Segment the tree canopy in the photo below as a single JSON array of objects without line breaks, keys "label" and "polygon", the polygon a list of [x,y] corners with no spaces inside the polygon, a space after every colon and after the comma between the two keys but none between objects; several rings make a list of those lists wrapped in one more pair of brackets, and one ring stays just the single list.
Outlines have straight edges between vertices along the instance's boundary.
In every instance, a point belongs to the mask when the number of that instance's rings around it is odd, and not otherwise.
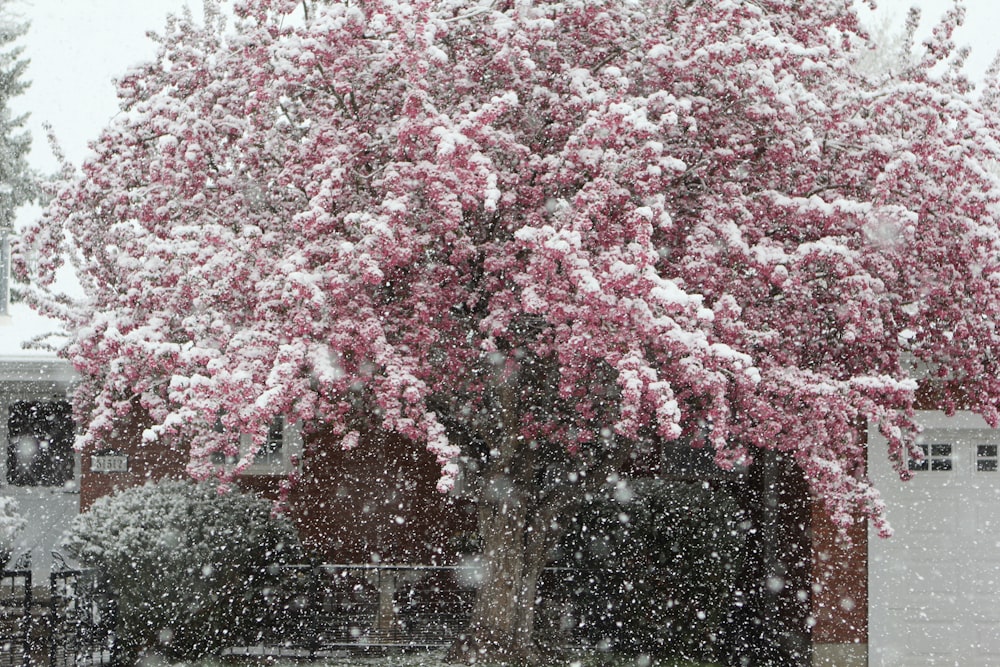
[{"label": "tree canopy", "polygon": [[9,0],[0,0],[0,316],[8,316],[10,311],[10,250],[9,237],[13,229],[16,211],[24,204],[35,199],[39,193],[38,177],[28,168],[27,156],[31,146],[31,136],[25,129],[27,114],[15,115],[11,103],[28,88],[29,84],[23,77],[29,61],[22,58],[23,48],[16,45],[17,40],[26,32],[28,25],[20,21],[11,9]]},{"label": "tree canopy", "polygon": [[[849,1],[383,0],[317,2],[241,0],[232,28],[212,1],[203,21],[174,17],[160,37],[159,57],[128,72],[118,83],[122,111],[92,145],[95,153],[65,185],[20,243],[20,275],[32,277],[38,306],[65,319],[76,335],[64,352],[84,377],[75,401],[86,428],[84,445],[97,442],[139,404],[153,422],[143,437],[190,447],[190,472],[202,478],[216,474],[210,454],[234,445],[214,424],[263,439],[275,414],[336,430],[350,449],[369,419],[429,450],[442,464],[441,490],[453,485],[464,445],[487,442],[487,457],[514,457],[545,443],[579,462],[677,440],[711,448],[720,467],[745,464],[755,447],[791,454],[842,526],[861,512],[882,527],[880,500],[866,477],[861,426],[869,418],[889,437],[889,454],[905,474],[917,386],[912,359],[963,388],[958,400],[996,422],[1000,380],[996,323],[1000,312],[996,90],[973,96],[949,38],[962,13],[953,9],[927,43],[926,57],[901,71],[867,74],[856,64],[871,47]],[[76,265],[88,299],[68,304],[51,291],[54,270],[69,257]]]},{"label": "tree canopy", "polygon": [[23,78],[29,62],[22,58],[24,48],[16,45],[17,40],[25,34],[29,25],[18,20],[11,10],[9,0],[1,0],[0,5],[0,85],[0,230],[12,228],[16,209],[37,196],[38,185],[37,178],[28,167],[27,157],[31,144],[30,134],[25,130],[27,115],[15,115],[11,107],[12,101],[26,90],[31,83]]}]

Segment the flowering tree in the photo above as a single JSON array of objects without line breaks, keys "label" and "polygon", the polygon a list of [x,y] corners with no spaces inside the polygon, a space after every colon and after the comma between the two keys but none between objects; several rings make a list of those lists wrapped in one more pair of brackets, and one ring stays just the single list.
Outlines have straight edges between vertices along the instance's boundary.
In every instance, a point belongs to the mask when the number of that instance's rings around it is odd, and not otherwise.
[{"label": "flowering tree", "polygon": [[[976,100],[959,72],[948,41],[962,11],[946,15],[919,62],[899,72],[867,76],[856,64],[869,47],[848,1],[679,2],[675,0],[392,0],[336,1],[242,0],[231,32],[210,1],[203,26],[186,17],[169,22],[156,60],[131,71],[118,82],[123,111],[92,146],[96,153],[22,239],[20,271],[34,277],[39,305],[66,320],[77,334],[65,352],[83,376],[75,405],[87,428],[82,445],[98,442],[139,404],[153,421],[144,438],[190,446],[190,472],[199,479],[218,474],[209,456],[235,446],[214,424],[264,440],[270,419],[279,414],[337,431],[348,450],[371,424],[403,435],[441,462],[443,492],[462,474],[479,502],[486,575],[474,616],[471,648],[507,655],[530,650],[535,581],[562,511],[580,494],[642,453],[671,440],[711,449],[722,468],[747,463],[755,448],[779,450],[794,459],[841,526],[864,514],[886,533],[878,496],[866,477],[859,427],[867,417],[880,425],[901,475],[913,438],[911,414],[917,388],[908,359],[918,360],[962,386],[963,403],[997,423],[998,265],[995,90]],[[68,305],[45,290],[65,257],[73,257],[89,299]]]}]

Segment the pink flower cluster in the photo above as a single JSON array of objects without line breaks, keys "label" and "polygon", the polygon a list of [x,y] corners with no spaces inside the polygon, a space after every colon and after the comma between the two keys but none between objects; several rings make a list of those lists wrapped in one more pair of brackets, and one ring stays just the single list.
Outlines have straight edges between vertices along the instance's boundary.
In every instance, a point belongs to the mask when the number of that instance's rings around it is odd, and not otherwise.
[{"label": "pink flower cluster", "polygon": [[[194,473],[211,475],[210,454],[234,446],[227,433],[250,433],[259,447],[275,414],[323,425],[352,447],[365,427],[396,431],[431,451],[443,467],[442,490],[453,484],[464,437],[473,432],[561,444],[576,457],[593,448],[634,448],[680,437],[713,448],[722,467],[746,463],[756,447],[790,452],[843,526],[860,512],[880,521],[881,503],[865,474],[865,420],[879,425],[900,468],[908,455],[917,382],[911,358],[964,390],[959,401],[997,421],[1000,252],[996,90],[976,98],[955,66],[949,39],[960,14],[950,14],[932,38],[924,62],[872,78],[855,65],[870,44],[847,2],[562,0],[309,2],[241,0],[235,30],[210,11],[204,26],[180,17],[166,26],[159,56],[119,80],[122,112],[93,144],[96,155],[68,180],[21,244],[21,275],[31,279],[39,306],[68,320],[77,335],[65,352],[85,378],[76,400],[89,443],[99,442],[121,417],[141,405],[152,421],[147,438],[189,443]],[[71,256],[90,298],[66,306],[47,292],[55,267]]]}]

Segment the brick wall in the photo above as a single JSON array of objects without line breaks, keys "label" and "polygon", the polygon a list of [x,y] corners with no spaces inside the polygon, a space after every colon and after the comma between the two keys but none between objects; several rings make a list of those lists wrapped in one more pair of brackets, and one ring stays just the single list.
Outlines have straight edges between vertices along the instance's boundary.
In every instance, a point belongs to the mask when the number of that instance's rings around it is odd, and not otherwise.
[{"label": "brick wall", "polygon": [[[439,470],[431,453],[397,436],[373,433],[363,437],[356,448],[349,452],[341,450],[337,439],[320,431],[305,434],[302,470],[288,497],[289,514],[298,527],[303,543],[311,553],[322,560],[350,563],[365,563],[375,560],[385,563],[451,563],[458,557],[459,548],[475,528],[475,516],[471,505],[435,491]],[[183,478],[187,453],[157,444],[141,444],[142,421],[134,420],[119,426],[105,450],[129,455],[129,470],[124,473],[102,473],[91,470],[91,453],[82,457],[80,511],[86,511],[96,499],[115,491],[166,477]],[[284,475],[247,475],[240,479],[240,487],[277,499]]]}]

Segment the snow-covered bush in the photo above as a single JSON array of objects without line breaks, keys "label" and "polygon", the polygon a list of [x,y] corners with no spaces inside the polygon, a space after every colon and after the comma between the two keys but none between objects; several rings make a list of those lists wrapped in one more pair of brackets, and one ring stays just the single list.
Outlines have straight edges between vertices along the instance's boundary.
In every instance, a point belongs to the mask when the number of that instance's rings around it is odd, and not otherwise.
[{"label": "snow-covered bush", "polygon": [[697,482],[672,482],[661,480],[636,480],[631,483],[613,485],[583,505],[561,541],[555,564],[572,568],[571,574],[558,574],[564,583],[555,594],[554,606],[573,610],[574,618],[558,620],[577,629],[573,632],[596,645],[605,645],[620,653],[640,653],[698,660],[714,659],[716,634],[731,603],[732,591],[744,557],[744,538],[737,526],[741,519],[740,507],[726,487],[712,488]]},{"label": "snow-covered bush", "polygon": [[119,597],[118,639],[127,656],[150,646],[172,657],[187,659],[207,655],[237,641],[254,627],[253,609],[245,603],[251,590],[276,573],[275,566],[296,560],[300,555],[299,541],[292,525],[285,517],[273,515],[271,503],[254,495],[221,491],[216,484],[185,481],[163,481],[125,490],[97,501],[88,512],[77,517],[62,544],[77,560],[102,570]]},{"label": "snow-covered bush", "polygon": [[26,522],[19,512],[18,504],[12,497],[0,496],[0,567],[6,564],[12,553],[15,539],[25,526]]}]

